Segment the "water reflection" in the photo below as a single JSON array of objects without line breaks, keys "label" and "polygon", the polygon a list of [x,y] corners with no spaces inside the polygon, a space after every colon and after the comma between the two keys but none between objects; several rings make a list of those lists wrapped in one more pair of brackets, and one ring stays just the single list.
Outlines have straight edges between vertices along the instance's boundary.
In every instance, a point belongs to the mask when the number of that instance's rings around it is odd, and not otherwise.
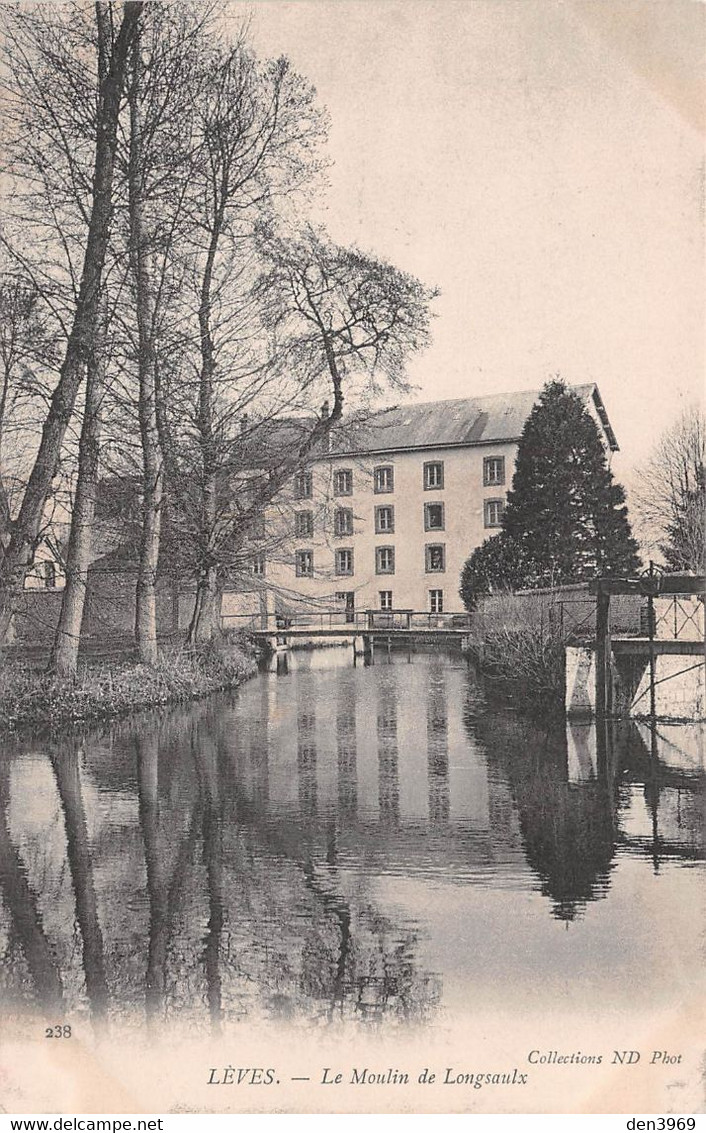
[{"label": "water reflection", "polygon": [[[331,665],[323,652],[293,656],[285,671],[263,674],[237,694],[61,740],[10,743],[0,764],[0,949],[3,962],[3,1013],[32,1009],[145,1018],[151,1027],[176,1018],[218,1032],[229,1020],[249,1016],[386,1023],[430,1019],[441,1004],[452,1010],[444,982],[477,981],[476,955],[460,946],[450,959],[443,943],[460,918],[472,924],[501,966],[497,983],[512,982],[517,958],[502,957],[514,934],[532,930],[546,978],[558,977],[568,960],[554,939],[552,924],[580,926],[597,901],[609,912],[604,940],[590,954],[610,958],[616,931],[626,935],[628,900],[614,879],[636,862],[636,882],[681,868],[680,885],[696,884],[684,869],[702,858],[702,731],[669,727],[656,740],[634,725],[539,727],[509,710],[489,710],[481,687],[463,663],[441,655],[381,656],[373,665],[352,667],[339,649]],[[666,891],[642,890],[630,931],[641,932],[639,918],[658,930]]]}]

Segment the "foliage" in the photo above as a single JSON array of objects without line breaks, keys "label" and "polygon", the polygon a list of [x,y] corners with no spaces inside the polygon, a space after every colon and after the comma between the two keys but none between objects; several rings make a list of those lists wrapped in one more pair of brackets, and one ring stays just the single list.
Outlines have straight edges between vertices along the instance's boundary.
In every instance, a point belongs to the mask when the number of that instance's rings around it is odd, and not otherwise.
[{"label": "foliage", "polygon": [[467,610],[473,610],[482,596],[489,594],[496,588],[517,589],[521,587],[526,576],[525,563],[519,543],[503,532],[488,538],[474,551],[464,565],[461,576],[460,595]]},{"label": "foliage", "polygon": [[512,487],[503,517],[503,541],[497,549],[484,544],[472,554],[464,569],[462,595],[467,604],[473,601],[473,594],[490,592],[498,586],[525,587],[553,586],[606,574],[629,575],[638,569],[637,543],[631,536],[623,488],[614,482],[597,426],[581,399],[560,380],[547,383],[526,422],[520,439]]}]

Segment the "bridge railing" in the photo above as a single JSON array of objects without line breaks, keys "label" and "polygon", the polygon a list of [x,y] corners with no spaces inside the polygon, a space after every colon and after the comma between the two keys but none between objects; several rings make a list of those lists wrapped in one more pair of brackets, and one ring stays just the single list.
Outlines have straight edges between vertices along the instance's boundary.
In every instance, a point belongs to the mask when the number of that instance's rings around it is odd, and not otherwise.
[{"label": "bridge railing", "polygon": [[469,628],[471,616],[464,612],[434,613],[426,611],[402,610],[347,610],[340,607],[286,614],[262,613],[227,614],[222,616],[222,628],[254,633],[282,634],[289,630],[320,632],[334,632],[339,630],[343,633],[360,632],[458,630]]}]

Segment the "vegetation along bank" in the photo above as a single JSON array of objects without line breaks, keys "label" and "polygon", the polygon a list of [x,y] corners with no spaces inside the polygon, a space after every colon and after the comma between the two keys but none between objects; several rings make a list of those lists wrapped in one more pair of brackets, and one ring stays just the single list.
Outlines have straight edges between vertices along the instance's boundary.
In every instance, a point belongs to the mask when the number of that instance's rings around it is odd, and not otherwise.
[{"label": "vegetation along bank", "polygon": [[79,721],[96,720],[120,715],[142,708],[155,707],[199,698],[221,690],[236,688],[256,672],[256,659],[244,642],[218,642],[190,650],[183,649],[160,653],[157,663],[152,666],[125,660],[87,664],[79,667],[75,676],[67,678],[44,672],[39,672],[21,664],[0,665],[0,729],[11,730],[28,726],[47,728],[61,727]]}]

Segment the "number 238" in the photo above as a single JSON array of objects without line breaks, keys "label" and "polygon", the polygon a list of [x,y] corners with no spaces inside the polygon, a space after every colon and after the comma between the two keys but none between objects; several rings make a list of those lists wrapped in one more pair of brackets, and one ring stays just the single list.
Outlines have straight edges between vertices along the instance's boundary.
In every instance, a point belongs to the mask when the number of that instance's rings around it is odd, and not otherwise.
[{"label": "number 238", "polygon": [[55,1038],[71,1038],[71,1025],[57,1025],[55,1026],[45,1028],[45,1033],[44,1037],[48,1039]]}]

